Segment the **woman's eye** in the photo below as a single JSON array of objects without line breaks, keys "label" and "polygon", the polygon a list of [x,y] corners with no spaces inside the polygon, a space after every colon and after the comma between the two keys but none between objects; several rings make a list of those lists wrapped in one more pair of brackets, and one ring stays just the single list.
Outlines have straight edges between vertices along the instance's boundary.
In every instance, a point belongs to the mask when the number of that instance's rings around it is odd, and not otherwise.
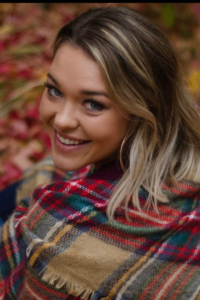
[{"label": "woman's eye", "polygon": [[44,84],[47,89],[48,95],[55,98],[55,97],[58,98],[56,97],[61,97],[63,96],[61,92],[54,86],[47,83]]},{"label": "woman's eye", "polygon": [[91,111],[100,111],[104,109],[105,107],[104,105],[94,100],[88,99],[89,100],[85,100],[84,105],[84,107],[87,107],[85,108]]}]

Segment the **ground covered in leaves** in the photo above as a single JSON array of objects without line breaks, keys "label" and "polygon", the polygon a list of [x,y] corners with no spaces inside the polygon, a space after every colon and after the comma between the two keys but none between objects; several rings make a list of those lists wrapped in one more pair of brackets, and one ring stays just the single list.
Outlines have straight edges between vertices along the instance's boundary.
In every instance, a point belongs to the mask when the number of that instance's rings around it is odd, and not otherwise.
[{"label": "ground covered in leaves", "polygon": [[46,73],[51,61],[51,46],[58,29],[77,15],[86,10],[92,7],[102,7],[111,5],[116,6],[125,6],[134,8],[151,20],[162,29],[169,38],[178,55],[184,79],[198,108],[200,101],[200,3],[56,3],[51,3],[47,4],[39,3],[0,3],[0,190],[18,179],[24,170],[30,167],[50,153],[50,142],[39,116],[38,109],[41,94]]}]

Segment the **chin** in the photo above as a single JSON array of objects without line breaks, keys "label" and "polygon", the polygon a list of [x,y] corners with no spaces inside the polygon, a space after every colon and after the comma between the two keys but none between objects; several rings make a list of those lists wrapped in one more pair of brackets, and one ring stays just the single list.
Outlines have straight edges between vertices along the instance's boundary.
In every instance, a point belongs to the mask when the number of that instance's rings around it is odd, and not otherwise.
[{"label": "chin", "polygon": [[78,169],[83,167],[86,165],[82,165],[75,163],[76,164],[69,163],[71,162],[67,163],[68,162],[63,163],[63,159],[59,159],[52,157],[54,164],[57,168],[65,172],[68,172],[78,170]]}]

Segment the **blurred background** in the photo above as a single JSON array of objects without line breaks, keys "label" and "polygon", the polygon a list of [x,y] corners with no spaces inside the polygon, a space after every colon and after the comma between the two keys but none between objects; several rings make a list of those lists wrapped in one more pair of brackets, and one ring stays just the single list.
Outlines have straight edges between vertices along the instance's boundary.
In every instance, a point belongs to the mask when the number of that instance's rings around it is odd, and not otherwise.
[{"label": "blurred background", "polygon": [[23,171],[42,159],[50,153],[50,142],[41,122],[38,112],[38,108],[43,85],[47,71],[51,61],[51,46],[55,36],[59,28],[82,12],[93,7],[118,6],[124,6],[134,8],[152,21],[163,30],[170,40],[178,56],[184,80],[192,96],[196,109],[199,109],[200,103],[200,3],[0,3],[0,190],[17,180],[21,175]]}]

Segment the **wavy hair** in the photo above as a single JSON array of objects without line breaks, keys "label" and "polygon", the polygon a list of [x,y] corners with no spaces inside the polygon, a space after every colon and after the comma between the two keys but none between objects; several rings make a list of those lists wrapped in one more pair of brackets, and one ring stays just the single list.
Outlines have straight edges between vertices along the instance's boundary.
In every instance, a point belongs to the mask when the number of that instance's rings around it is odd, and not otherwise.
[{"label": "wavy hair", "polygon": [[55,55],[60,45],[67,42],[80,47],[94,59],[100,67],[108,88],[109,95],[129,120],[129,127],[119,154],[121,164],[124,170],[124,174],[112,194],[107,211],[109,217],[113,218],[116,208],[122,204],[127,208],[130,200],[141,211],[141,207],[138,195],[140,187],[143,186],[148,192],[147,206],[152,205],[157,211],[157,201],[168,202],[162,191],[162,183],[167,180],[175,184],[182,179],[200,181],[200,120],[181,77],[178,62],[174,50],[165,35],[153,24],[135,10],[125,7],[107,7],[88,10],[66,25],[59,32],[54,43],[53,55]]}]

